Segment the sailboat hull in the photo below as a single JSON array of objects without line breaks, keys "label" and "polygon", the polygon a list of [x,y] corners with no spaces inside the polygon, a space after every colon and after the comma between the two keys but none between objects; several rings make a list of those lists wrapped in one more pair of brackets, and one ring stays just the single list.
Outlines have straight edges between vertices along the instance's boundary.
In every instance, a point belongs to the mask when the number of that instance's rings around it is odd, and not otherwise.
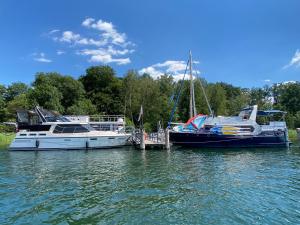
[{"label": "sailboat hull", "polygon": [[273,135],[264,134],[258,135],[222,135],[207,133],[178,132],[170,132],[170,141],[173,145],[191,147],[217,148],[240,148],[271,147],[284,147],[288,146],[288,142],[285,131],[281,132],[278,132]]}]

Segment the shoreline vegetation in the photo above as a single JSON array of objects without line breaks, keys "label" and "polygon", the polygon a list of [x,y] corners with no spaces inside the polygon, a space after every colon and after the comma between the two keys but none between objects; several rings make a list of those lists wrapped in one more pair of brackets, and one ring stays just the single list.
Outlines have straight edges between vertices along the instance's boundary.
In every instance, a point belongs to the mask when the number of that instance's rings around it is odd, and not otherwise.
[{"label": "shoreline vegetation", "polygon": [[8,147],[15,137],[15,133],[0,133],[0,149],[7,149]]},{"label": "shoreline vegetation", "polygon": [[291,129],[290,128],[288,133],[290,141],[295,142],[299,141],[298,140],[298,135],[296,130]]},{"label": "shoreline vegetation", "polygon": [[[176,103],[177,107],[172,122],[186,122],[189,118],[189,81],[175,81],[170,74],[163,74],[154,78],[147,74],[140,74],[134,70],[130,70],[122,76],[117,74],[111,66],[93,66],[86,69],[86,72],[77,79],[70,75],[65,75],[55,72],[38,72],[30,85],[20,82],[13,83],[9,85],[0,85],[0,122],[15,121],[15,114],[17,109],[31,109],[38,105],[47,109],[56,111],[64,115],[93,115],[97,114],[106,115],[125,115],[127,124],[139,126],[138,119],[141,105],[143,105],[144,113],[143,118],[145,131],[149,132],[157,130],[159,120],[162,126],[166,127],[170,117],[172,109]],[[215,116],[222,115],[226,116],[233,115],[241,109],[250,105],[257,105],[260,110],[275,109],[287,111],[286,120],[289,129],[300,127],[300,82],[294,81],[273,84],[268,86],[248,88],[239,87],[223,82],[211,83],[202,78],[196,78],[194,86],[196,107],[199,114],[210,114],[201,88],[202,83]],[[3,130],[0,125],[0,132],[8,132]]]}]

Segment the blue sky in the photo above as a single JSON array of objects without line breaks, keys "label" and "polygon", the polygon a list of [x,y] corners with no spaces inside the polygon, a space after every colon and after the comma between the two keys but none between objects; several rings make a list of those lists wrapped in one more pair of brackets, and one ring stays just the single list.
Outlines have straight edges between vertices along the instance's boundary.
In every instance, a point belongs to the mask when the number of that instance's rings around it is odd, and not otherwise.
[{"label": "blue sky", "polygon": [[178,78],[181,74],[190,48],[196,61],[196,70],[200,72],[201,76],[211,82],[224,81],[235,85],[244,87],[261,86],[272,83],[293,80],[300,81],[300,29],[299,25],[300,1],[296,0],[263,0],[242,0],[238,1],[230,0],[217,1],[207,0],[188,0],[184,1],[166,0],[153,0],[149,1],[133,0],[58,1],[54,0],[49,1],[31,0],[26,1],[4,0],[0,2],[0,25],[1,29],[0,50],[0,83],[8,85],[13,82],[21,81],[30,84],[34,79],[35,72],[46,72],[55,71],[60,73],[77,77],[84,73],[85,69],[90,66],[107,64],[113,67],[119,76],[123,76],[130,68],[142,72],[149,72],[154,77],[163,72],[167,72]]}]

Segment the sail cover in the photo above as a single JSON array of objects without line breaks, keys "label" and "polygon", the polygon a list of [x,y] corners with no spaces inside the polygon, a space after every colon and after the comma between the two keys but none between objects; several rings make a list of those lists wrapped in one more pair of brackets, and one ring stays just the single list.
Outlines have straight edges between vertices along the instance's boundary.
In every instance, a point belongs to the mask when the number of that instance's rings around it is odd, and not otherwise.
[{"label": "sail cover", "polygon": [[175,131],[180,132],[191,132],[199,129],[203,127],[205,119],[207,118],[207,115],[199,114],[189,119],[184,125],[180,125],[173,128]]}]

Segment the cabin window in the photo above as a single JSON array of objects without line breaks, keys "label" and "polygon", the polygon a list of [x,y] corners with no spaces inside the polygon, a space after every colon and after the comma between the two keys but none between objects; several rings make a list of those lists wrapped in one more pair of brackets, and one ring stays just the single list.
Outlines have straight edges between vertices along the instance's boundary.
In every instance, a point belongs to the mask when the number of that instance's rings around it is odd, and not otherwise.
[{"label": "cabin window", "polygon": [[20,134],[20,136],[28,136],[25,134]]},{"label": "cabin window", "polygon": [[28,135],[32,136],[36,136],[36,133],[31,133]]},{"label": "cabin window", "polygon": [[89,132],[88,126],[87,128],[86,126],[79,124],[57,124],[53,132],[54,133],[82,133]]},{"label": "cabin window", "polygon": [[39,136],[46,136],[46,134],[44,133],[40,133]]},{"label": "cabin window", "polygon": [[117,130],[117,125],[105,124],[93,124],[92,127],[96,130],[106,131]]}]

